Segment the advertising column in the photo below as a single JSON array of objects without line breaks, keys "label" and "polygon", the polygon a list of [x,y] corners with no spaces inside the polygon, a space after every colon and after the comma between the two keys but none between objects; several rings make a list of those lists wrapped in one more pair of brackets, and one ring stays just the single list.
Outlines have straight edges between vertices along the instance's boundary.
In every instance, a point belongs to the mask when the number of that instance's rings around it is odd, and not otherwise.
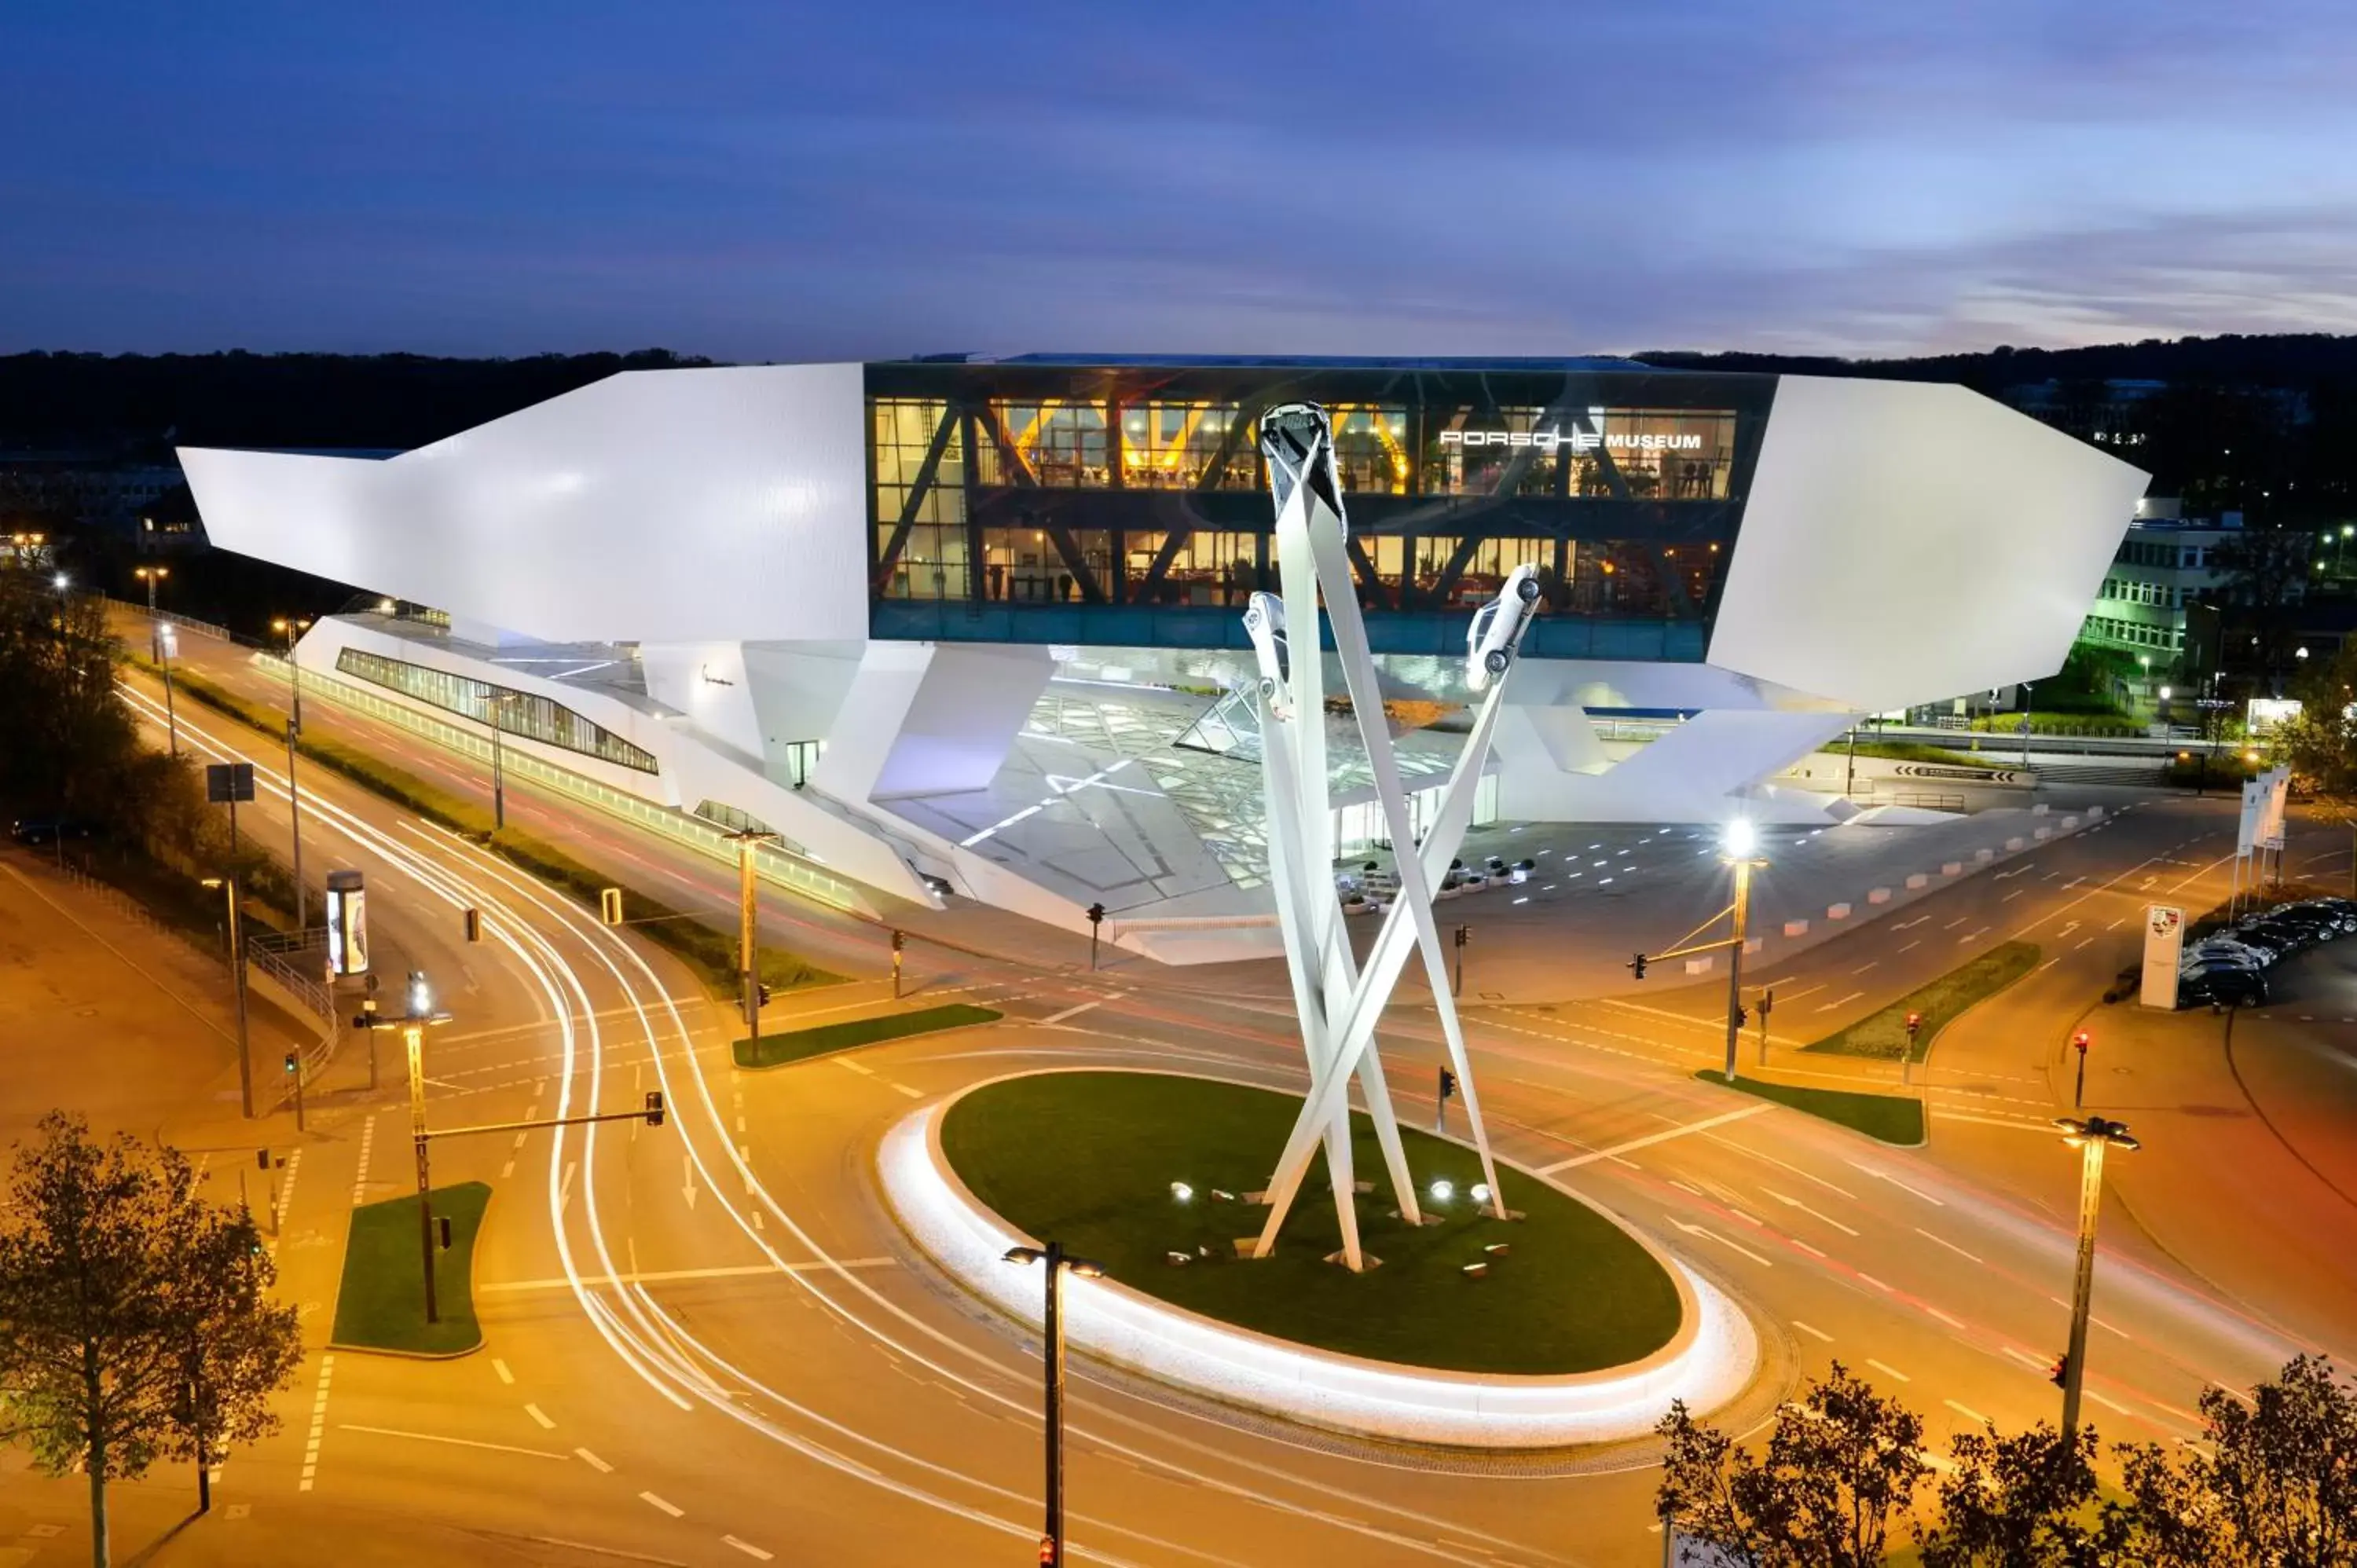
[{"label": "advertising column", "polygon": [[2156,905],[2147,908],[2143,965],[2139,999],[2142,1005],[2173,1011],[2177,1007],[2185,911],[2180,908]]}]

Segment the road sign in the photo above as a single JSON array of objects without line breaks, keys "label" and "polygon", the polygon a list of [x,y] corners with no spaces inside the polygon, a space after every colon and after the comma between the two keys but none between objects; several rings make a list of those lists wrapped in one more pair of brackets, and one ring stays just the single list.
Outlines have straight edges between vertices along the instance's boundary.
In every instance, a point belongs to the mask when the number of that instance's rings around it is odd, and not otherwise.
[{"label": "road sign", "polygon": [[251,801],[254,799],[253,768],[251,763],[209,764],[206,769],[208,801],[215,804]]},{"label": "road sign", "polygon": [[365,910],[364,876],[356,870],[331,871],[327,877],[326,910],[328,967],[338,976],[367,973],[370,966]]}]

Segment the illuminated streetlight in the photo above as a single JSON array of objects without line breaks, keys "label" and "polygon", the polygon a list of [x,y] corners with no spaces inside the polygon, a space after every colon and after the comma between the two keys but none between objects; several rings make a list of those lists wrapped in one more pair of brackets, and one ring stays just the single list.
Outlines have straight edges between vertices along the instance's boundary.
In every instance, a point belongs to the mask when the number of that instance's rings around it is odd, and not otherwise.
[{"label": "illuminated streetlight", "polygon": [[1730,1085],[1736,1080],[1738,1047],[1744,1014],[1740,1002],[1742,963],[1747,939],[1750,874],[1767,862],[1759,854],[1758,828],[1749,818],[1738,817],[1728,822],[1722,835],[1722,859],[1729,865],[1734,876],[1724,1077]]},{"label": "illuminated streetlight", "polygon": [[1021,1266],[1044,1264],[1044,1307],[1045,1525],[1039,1561],[1045,1568],[1060,1568],[1063,1562],[1063,1518],[1062,1409],[1065,1359],[1065,1339],[1061,1307],[1064,1273],[1070,1273],[1083,1278],[1101,1278],[1105,1271],[1101,1262],[1065,1254],[1060,1243],[1050,1240],[1042,1249],[1017,1245],[1003,1253],[1004,1261]]},{"label": "illuminated streetlight", "polygon": [[2064,1396],[2061,1426],[2062,1452],[2072,1453],[2079,1419],[2088,1321],[2090,1317],[2096,1223],[2101,1205],[2103,1166],[2105,1149],[2114,1146],[2131,1152],[2141,1147],[2125,1123],[2093,1115],[2084,1119],[2057,1118],[2054,1124],[2064,1132],[2065,1145],[2083,1151],[2077,1257],[2069,1343],[2060,1369]]},{"label": "illuminated streetlight", "polygon": [[242,932],[239,888],[233,873],[223,876],[202,878],[203,887],[224,889],[227,907],[227,928],[235,1000],[242,1112],[249,1121],[254,1115],[250,1058],[246,993],[246,964]]}]

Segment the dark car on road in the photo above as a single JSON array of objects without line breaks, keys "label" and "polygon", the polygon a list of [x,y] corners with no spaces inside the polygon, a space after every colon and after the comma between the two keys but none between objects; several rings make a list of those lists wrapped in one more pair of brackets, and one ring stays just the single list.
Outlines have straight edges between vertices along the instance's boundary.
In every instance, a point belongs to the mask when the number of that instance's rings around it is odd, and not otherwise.
[{"label": "dark car on road", "polygon": [[97,825],[82,819],[63,815],[48,815],[17,820],[11,824],[11,836],[17,843],[34,846],[48,844],[70,839],[90,839],[100,832]]}]

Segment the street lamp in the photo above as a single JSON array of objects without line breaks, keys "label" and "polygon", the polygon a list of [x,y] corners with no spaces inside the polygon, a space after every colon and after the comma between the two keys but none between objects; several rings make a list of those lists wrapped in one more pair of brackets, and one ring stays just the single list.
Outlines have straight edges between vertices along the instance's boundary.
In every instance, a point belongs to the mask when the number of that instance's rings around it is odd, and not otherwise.
[{"label": "street lamp", "polygon": [[175,694],[171,660],[177,654],[177,628],[169,623],[160,623],[156,628],[158,635],[159,659],[167,701],[167,732],[170,757],[175,758],[178,757]]},{"label": "street lamp", "polygon": [[151,658],[161,660],[160,623],[157,603],[157,590],[160,581],[168,575],[168,568],[161,565],[142,565],[135,568],[134,575],[144,583],[151,624]]},{"label": "street lamp", "polygon": [[302,724],[300,671],[296,653],[296,645],[302,632],[312,623],[308,618],[275,618],[271,623],[273,630],[283,636],[292,687],[291,719],[293,730],[299,733]]},{"label": "street lamp", "polygon": [[761,1004],[766,999],[766,988],[759,980],[758,955],[758,907],[757,844],[779,835],[767,830],[747,827],[726,835],[737,842],[740,904],[740,1005],[751,1039],[758,1042]]},{"label": "street lamp", "polygon": [[2103,1167],[2106,1148],[2116,1146],[2127,1152],[2141,1148],[2126,1123],[2096,1116],[2055,1119],[2054,1124],[2063,1131],[2065,1145],[2081,1149],[2083,1157],[2074,1290],[2068,1347],[2059,1371],[2064,1396],[2061,1423],[2062,1450],[2072,1453],[2079,1421],[2088,1322],[2090,1317],[2096,1224],[2101,1204]]},{"label": "street lamp", "polygon": [[233,979],[242,1112],[249,1121],[254,1114],[250,1058],[246,991],[246,970],[241,927],[240,894],[234,873],[223,876],[202,878],[202,886],[225,890],[230,955]]},{"label": "street lamp", "polygon": [[1726,1082],[1736,1081],[1738,1039],[1743,1015],[1740,1001],[1742,962],[1747,938],[1750,873],[1767,863],[1759,854],[1757,826],[1748,818],[1738,817],[1728,822],[1722,838],[1722,858],[1733,872],[1732,934],[1729,945],[1729,977],[1724,1070]]},{"label": "street lamp", "polygon": [[1003,1261],[1021,1266],[1044,1264],[1045,1524],[1039,1561],[1043,1568],[1060,1568],[1064,1562],[1062,1432],[1062,1414],[1065,1345],[1061,1311],[1062,1276],[1068,1272],[1084,1278],[1100,1278],[1105,1272],[1101,1262],[1065,1254],[1060,1243],[1050,1240],[1043,1249],[1019,1245],[1006,1250]]},{"label": "street lamp", "polygon": [[434,1010],[431,988],[423,970],[411,970],[407,975],[405,1012],[400,1026],[404,1042],[413,1124],[413,1139],[420,1214],[425,1312],[427,1324],[439,1323],[435,1269],[435,1244],[422,1048],[425,1027],[449,1022],[450,1014]]}]

